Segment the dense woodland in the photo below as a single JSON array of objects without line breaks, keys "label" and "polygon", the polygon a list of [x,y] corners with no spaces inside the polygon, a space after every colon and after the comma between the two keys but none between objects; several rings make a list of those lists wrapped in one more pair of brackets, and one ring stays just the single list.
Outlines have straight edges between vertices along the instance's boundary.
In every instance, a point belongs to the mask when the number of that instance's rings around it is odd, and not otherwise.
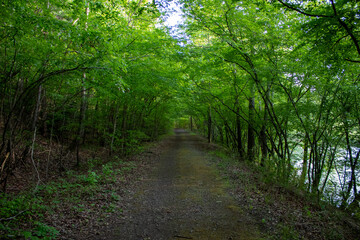
[{"label": "dense woodland", "polygon": [[359,215],[360,99],[360,4],[355,0],[309,0],[305,1],[287,0],[178,0],[185,20],[174,33],[162,23],[170,13],[166,10],[170,1],[123,0],[31,0],[5,0],[0,3],[0,133],[0,177],[1,191],[5,194],[10,183],[16,180],[13,172],[30,165],[33,188],[43,184],[50,175],[58,175],[68,170],[69,163],[79,167],[87,161],[80,153],[83,148],[102,147],[109,155],[124,156],[136,151],[142,143],[156,140],[174,127],[188,128],[207,137],[209,142],[217,142],[237,152],[239,161],[247,161],[263,169],[265,173],[284,184],[291,184],[315,196],[318,201],[324,201]]},{"label": "dense woodland", "polygon": [[81,164],[79,150],[84,144],[108,147],[109,155],[114,151],[122,153],[129,153],[137,146],[138,142],[153,139],[166,132],[172,124],[170,116],[174,108],[172,102],[176,72],[178,68],[177,57],[174,50],[176,42],[163,30],[155,27],[160,15],[155,5],[143,2],[111,1],[31,1],[27,3],[20,1],[8,1],[2,4],[1,56],[1,129],[2,133],[1,152],[1,183],[5,192],[7,179],[15,168],[25,161],[34,161],[33,154],[37,151],[35,142],[39,135],[45,137],[50,144],[55,142],[65,146],[61,153],[49,152],[49,158],[59,158],[57,164],[60,171],[64,169],[62,155],[66,155],[69,151],[77,155],[77,165]]},{"label": "dense woodland", "polygon": [[240,159],[254,162],[273,174],[282,182],[294,181],[300,187],[320,197],[325,193],[327,200],[345,208],[353,202],[357,208],[360,195],[358,190],[359,170],[358,162],[360,154],[359,143],[360,111],[359,96],[359,66],[360,49],[358,40],[359,36],[359,4],[354,1],[266,1],[183,1],[185,11],[188,17],[186,27],[189,38],[188,42],[184,74],[188,89],[184,91],[186,101],[189,107],[187,111],[201,131],[208,136],[209,141],[216,140],[238,151]]}]

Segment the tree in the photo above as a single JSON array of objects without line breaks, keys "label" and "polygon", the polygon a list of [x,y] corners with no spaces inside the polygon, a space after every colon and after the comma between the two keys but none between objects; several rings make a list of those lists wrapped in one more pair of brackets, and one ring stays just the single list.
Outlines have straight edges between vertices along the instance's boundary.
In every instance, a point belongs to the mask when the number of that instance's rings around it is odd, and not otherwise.
[{"label": "tree", "polygon": [[[7,179],[21,162],[26,163],[30,149],[34,150],[36,133],[41,133],[45,136],[50,128],[52,139],[66,147],[54,159],[59,159],[59,171],[66,170],[63,157],[69,151],[76,150],[77,166],[80,162],[80,147],[85,144],[100,144],[108,147],[110,152],[118,151],[129,152],[138,145],[134,142],[157,138],[171,126],[169,115],[172,96],[170,89],[174,88],[174,74],[168,66],[177,64],[167,57],[175,53],[178,46],[165,30],[154,26],[161,15],[156,5],[148,1],[63,1],[53,0],[51,1],[34,1],[27,3],[20,1],[5,1],[2,5],[1,45],[0,50],[2,56],[0,62],[1,86],[1,110],[0,127],[2,139],[0,144],[0,181],[5,191]],[[121,122],[121,128],[117,127],[117,122]]]},{"label": "tree", "polygon": [[[218,129],[225,128],[231,139],[230,147],[237,143],[239,154],[246,139],[247,159],[275,172],[277,177],[288,183],[298,173],[294,166],[301,158],[299,185],[307,185],[309,191],[315,193],[320,199],[328,182],[334,175],[334,167],[348,166],[353,173],[343,178],[344,202],[351,190],[354,200],[358,194],[355,182],[357,169],[358,155],[352,153],[355,142],[346,137],[348,131],[357,131],[356,115],[349,116],[349,109],[356,109],[355,97],[347,98],[341,86],[356,83],[358,74],[354,74],[358,56],[358,16],[356,9],[360,6],[354,1],[302,1],[301,3],[293,1],[278,1],[274,3],[267,1],[187,1],[182,1],[188,19],[186,25],[190,42],[187,46],[198,51],[199,55],[189,54],[193,65],[201,65],[199,81],[190,76],[189,80],[197,82],[196,88],[208,97],[202,99],[204,105],[211,104],[214,110],[212,116],[218,126],[212,126]],[[338,158],[340,150],[346,148],[346,163],[340,164]],[[200,84],[202,77],[211,82],[211,88]],[[228,73],[231,68],[236,70],[233,78]],[[238,99],[247,99],[248,105],[243,105],[244,101]],[[193,103],[191,107],[204,108]],[[212,64],[214,58],[218,60],[216,64]],[[237,79],[230,85],[231,79]],[[243,124],[247,124],[246,132]],[[335,51],[328,51],[329,47]]]}]

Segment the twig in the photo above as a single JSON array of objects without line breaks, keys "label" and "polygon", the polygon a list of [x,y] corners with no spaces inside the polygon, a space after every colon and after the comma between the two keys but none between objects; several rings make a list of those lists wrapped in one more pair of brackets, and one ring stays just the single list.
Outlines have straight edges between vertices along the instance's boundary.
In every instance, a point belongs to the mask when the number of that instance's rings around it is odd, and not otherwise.
[{"label": "twig", "polygon": [[188,239],[194,239],[191,237],[181,236],[179,235],[175,235],[174,238]]},{"label": "twig", "polygon": [[11,217],[7,218],[4,218],[0,219],[0,222],[6,221],[10,221],[13,220],[20,215],[29,210],[27,209],[22,211],[21,211],[15,215]]},{"label": "twig", "polygon": [[2,164],[1,167],[0,175],[2,173],[6,162],[10,154],[10,152],[8,152],[5,157],[5,159]]},{"label": "twig", "polygon": [[36,137],[36,133],[37,129],[35,126],[34,132],[32,145],[31,150],[31,160],[37,175],[38,180],[37,183],[36,188],[35,186],[34,192],[36,192],[38,188],[40,181],[41,183],[40,174],[36,166],[34,159],[34,148]]}]

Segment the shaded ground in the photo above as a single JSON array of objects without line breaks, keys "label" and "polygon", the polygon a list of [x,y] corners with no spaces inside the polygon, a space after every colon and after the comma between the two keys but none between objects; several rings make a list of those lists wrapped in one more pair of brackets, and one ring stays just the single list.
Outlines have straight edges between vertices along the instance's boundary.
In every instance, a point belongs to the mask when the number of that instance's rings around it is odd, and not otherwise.
[{"label": "shaded ground", "polygon": [[178,129],[174,135],[167,141],[168,145],[160,157],[154,171],[147,176],[137,187],[128,199],[124,199],[126,205],[123,212],[113,220],[107,231],[101,236],[97,236],[96,239],[215,239],[260,239],[259,228],[256,223],[228,193],[226,182],[217,172],[216,167],[211,164],[206,154],[201,148],[202,142],[200,138]]},{"label": "shaded ground", "polygon": [[[113,174],[93,185],[86,184],[78,191],[78,181],[74,181],[76,188],[64,191],[64,197],[56,198],[56,208],[47,214],[47,224],[56,228],[60,233],[57,239],[131,240],[192,239],[267,239],[271,240],[306,239],[316,240],[359,239],[360,233],[359,221],[342,211],[324,203],[321,207],[305,194],[294,188],[283,186],[267,177],[268,172],[261,172],[257,166],[252,167],[244,162],[239,162],[236,157],[229,157],[232,152],[227,152],[216,144],[208,144],[204,138],[176,129],[176,134],[148,147],[142,153],[111,163]],[[102,176],[104,168],[90,170]],[[63,181],[71,182],[71,178]],[[66,187],[61,183],[62,188]]]},{"label": "shaded ground", "polygon": [[[141,152],[122,158],[115,156],[109,158],[106,151],[92,150],[82,151],[82,157],[87,160],[81,168],[64,173],[64,176],[40,186],[36,193],[31,191],[25,199],[21,196],[13,200],[3,201],[6,205],[1,207],[11,214],[0,219],[0,239],[24,239],[25,233],[42,238],[52,236],[56,239],[97,239],[125,239],[267,239],[271,240],[306,239],[316,240],[359,239],[360,233],[360,225],[359,220],[328,204],[316,201],[308,194],[289,184],[281,184],[266,170],[238,160],[236,156],[231,157],[232,153],[215,144],[208,144],[204,138],[178,130],[175,135],[158,142],[144,145]],[[21,185],[9,185],[9,189],[20,191],[25,182],[31,183],[32,174],[27,174],[29,179],[20,178]]]}]

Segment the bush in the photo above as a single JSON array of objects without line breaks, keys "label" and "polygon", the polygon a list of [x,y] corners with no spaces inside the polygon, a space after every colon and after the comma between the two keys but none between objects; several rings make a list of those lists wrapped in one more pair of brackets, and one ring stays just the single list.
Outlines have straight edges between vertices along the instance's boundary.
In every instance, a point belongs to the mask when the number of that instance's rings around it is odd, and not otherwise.
[{"label": "bush", "polygon": [[17,238],[34,239],[54,239],[58,235],[58,231],[54,228],[45,224],[40,221],[35,219],[42,219],[44,213],[48,209],[43,205],[43,201],[41,197],[33,197],[21,195],[15,197],[5,194],[1,194],[0,199],[0,239],[13,239]]}]

